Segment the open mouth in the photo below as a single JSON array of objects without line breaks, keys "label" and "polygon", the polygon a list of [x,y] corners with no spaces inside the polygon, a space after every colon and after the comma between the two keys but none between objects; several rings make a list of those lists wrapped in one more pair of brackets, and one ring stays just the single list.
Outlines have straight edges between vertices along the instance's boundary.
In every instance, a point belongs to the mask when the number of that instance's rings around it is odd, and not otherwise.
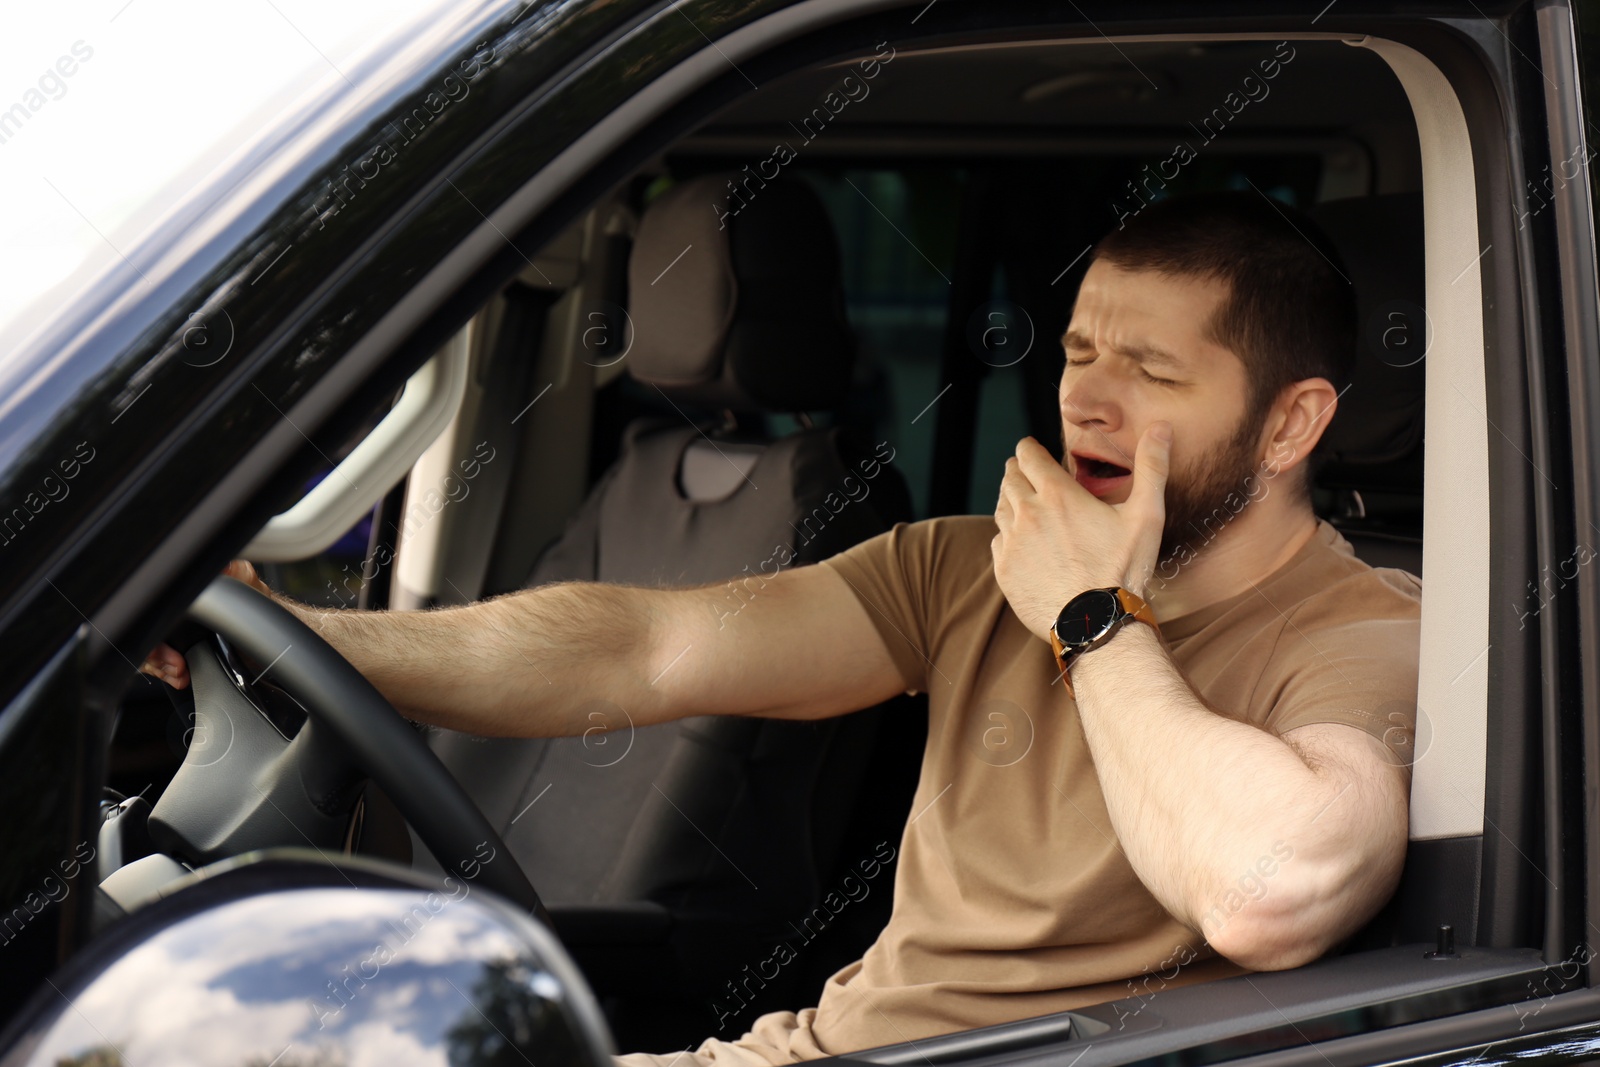
[{"label": "open mouth", "polygon": [[1084,457],[1080,457],[1080,464],[1087,473],[1096,478],[1110,479],[1125,476],[1131,473],[1129,469],[1106,461]]},{"label": "open mouth", "polygon": [[1101,459],[1074,453],[1074,477],[1077,482],[1096,496],[1104,498],[1119,492],[1128,484],[1132,472],[1129,468]]}]

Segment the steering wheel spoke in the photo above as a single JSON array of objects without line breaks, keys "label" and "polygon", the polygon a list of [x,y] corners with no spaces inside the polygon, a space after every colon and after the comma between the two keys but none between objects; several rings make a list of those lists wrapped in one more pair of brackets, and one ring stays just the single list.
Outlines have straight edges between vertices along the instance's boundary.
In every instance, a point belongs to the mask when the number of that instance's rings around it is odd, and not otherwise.
[{"label": "steering wheel spoke", "polygon": [[339,849],[346,835],[350,810],[363,777],[370,778],[388,795],[425,844],[454,876],[488,887],[550,924],[540,898],[502,839],[418,733],[348,661],[286,608],[242,582],[226,576],[215,579],[189,609],[189,616],[265,667],[262,671],[304,708],[309,717],[291,740],[249,699],[228,656],[206,643],[187,652],[195,698],[195,730],[183,765],[151,815],[151,833],[161,847],[205,861],[272,845],[303,845]]}]

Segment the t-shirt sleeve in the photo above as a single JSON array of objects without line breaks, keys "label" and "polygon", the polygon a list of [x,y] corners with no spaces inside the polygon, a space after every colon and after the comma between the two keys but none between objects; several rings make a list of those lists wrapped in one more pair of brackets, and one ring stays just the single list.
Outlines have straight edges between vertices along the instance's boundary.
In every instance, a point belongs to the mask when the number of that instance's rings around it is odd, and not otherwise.
[{"label": "t-shirt sleeve", "polygon": [[1342,723],[1364,730],[1385,744],[1396,762],[1409,767],[1414,757],[1420,628],[1420,581],[1399,571],[1374,571],[1342,582],[1290,614],[1286,621],[1254,704],[1267,706],[1265,725],[1281,735],[1297,727],[1315,723]]},{"label": "t-shirt sleeve", "polygon": [[908,690],[925,690],[929,647],[928,636],[929,580],[934,552],[935,519],[897,523],[889,530],[818,562],[843,577],[862,604],[898,668]]}]

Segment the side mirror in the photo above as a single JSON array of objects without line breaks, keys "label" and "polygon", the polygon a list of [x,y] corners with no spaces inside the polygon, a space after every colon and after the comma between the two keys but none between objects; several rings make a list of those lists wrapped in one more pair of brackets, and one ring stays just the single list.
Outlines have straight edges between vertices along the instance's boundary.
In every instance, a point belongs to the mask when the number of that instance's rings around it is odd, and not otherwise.
[{"label": "side mirror", "polygon": [[482,1065],[528,1061],[544,1067],[612,1067],[613,1045],[603,1017],[577,969],[551,931],[486,890],[452,878],[439,883],[383,863],[295,849],[254,853],[203,868],[163,897],[115,921],[43,986],[0,1039],[0,1063],[6,1067],[68,1063],[227,1063],[299,1067],[357,1063]]}]

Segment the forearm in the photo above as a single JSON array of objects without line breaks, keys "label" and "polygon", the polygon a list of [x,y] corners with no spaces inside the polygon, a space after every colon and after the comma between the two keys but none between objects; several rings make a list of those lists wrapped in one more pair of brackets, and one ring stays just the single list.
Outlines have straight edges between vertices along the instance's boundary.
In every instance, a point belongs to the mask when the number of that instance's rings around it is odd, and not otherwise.
[{"label": "forearm", "polygon": [[[1152,631],[1141,624],[1128,624],[1106,645],[1083,656],[1071,671],[1082,726],[1097,769],[1112,824],[1132,866],[1168,912],[1210,938],[1221,924],[1247,915],[1259,921],[1291,913],[1311,892],[1332,880],[1351,846],[1327,833],[1336,821],[1314,822],[1337,793],[1286,742],[1264,730],[1213,711],[1191,690]],[[1265,892],[1242,912],[1238,903],[1241,878],[1259,878],[1263,856],[1274,871]]]},{"label": "forearm", "polygon": [[368,611],[312,607],[276,597],[353,664],[401,713],[413,719],[483,736],[576,736],[596,727],[607,730],[662,721],[668,715],[660,694],[650,686],[652,591],[610,584],[573,582],[548,585],[469,605],[408,612]]}]

